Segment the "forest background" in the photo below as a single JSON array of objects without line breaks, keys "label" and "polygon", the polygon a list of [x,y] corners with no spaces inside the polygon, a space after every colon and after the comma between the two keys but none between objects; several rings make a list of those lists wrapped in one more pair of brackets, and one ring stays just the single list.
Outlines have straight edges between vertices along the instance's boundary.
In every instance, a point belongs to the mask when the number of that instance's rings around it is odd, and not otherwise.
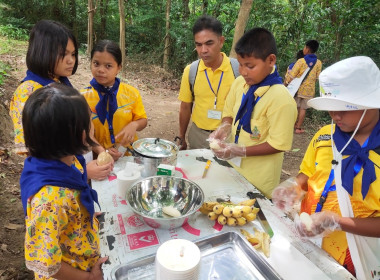
[{"label": "forest background", "polygon": [[[80,45],[80,68],[70,79],[76,88],[81,88],[87,84],[91,78],[91,72],[89,68],[88,51],[93,43],[105,38],[117,41],[125,52],[125,70],[122,78],[140,90],[148,116],[148,127],[138,136],[143,137],[158,137],[173,140],[178,131],[178,114],[179,102],[177,98],[182,71],[187,64],[197,58],[191,29],[194,22],[200,15],[207,14],[216,17],[222,22],[226,39],[223,50],[228,55],[234,55],[231,51],[234,42],[242,35],[244,31],[253,27],[264,27],[272,31],[276,39],[278,48],[277,65],[282,76],[284,76],[287,66],[294,61],[296,52],[303,47],[305,42],[310,39],[317,39],[320,43],[318,57],[322,60],[324,68],[341,59],[352,56],[365,55],[370,56],[379,66],[380,60],[380,1],[372,0],[255,0],[110,0],[0,0],[0,218],[0,280],[17,279],[33,279],[33,274],[25,268],[23,245],[25,228],[20,196],[19,179],[24,159],[12,153],[13,141],[13,127],[9,115],[9,103],[14,91],[25,74],[25,58],[29,31],[36,22],[42,19],[50,19],[60,21],[74,31]],[[321,126],[329,122],[329,114],[309,109],[305,123],[306,134],[294,135],[292,151],[286,151],[281,180],[297,174],[299,164],[314,132]]]}]

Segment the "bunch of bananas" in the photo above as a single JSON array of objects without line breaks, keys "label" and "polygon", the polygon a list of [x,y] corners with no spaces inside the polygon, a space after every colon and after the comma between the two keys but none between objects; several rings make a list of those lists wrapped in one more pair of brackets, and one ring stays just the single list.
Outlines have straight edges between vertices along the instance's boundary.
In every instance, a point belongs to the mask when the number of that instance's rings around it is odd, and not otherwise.
[{"label": "bunch of bananas", "polygon": [[249,199],[236,204],[229,202],[221,202],[223,203],[215,202],[204,202],[200,209],[200,212],[208,216],[209,220],[216,221],[222,225],[235,226],[240,226],[244,225],[248,222],[252,221],[256,219],[256,214],[260,209],[253,206],[255,199]]}]

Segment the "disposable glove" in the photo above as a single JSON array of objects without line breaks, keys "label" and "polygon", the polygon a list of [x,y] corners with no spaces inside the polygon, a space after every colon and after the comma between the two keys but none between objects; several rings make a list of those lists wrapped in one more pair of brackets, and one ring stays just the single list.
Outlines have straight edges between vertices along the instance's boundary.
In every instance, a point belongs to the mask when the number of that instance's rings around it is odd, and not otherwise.
[{"label": "disposable glove", "polygon": [[218,159],[227,160],[237,157],[246,157],[246,146],[244,146],[239,144],[220,142],[218,142],[218,147],[216,148],[210,147],[212,151]]},{"label": "disposable glove", "polygon": [[286,212],[290,212],[294,211],[294,206],[300,203],[305,193],[297,182],[296,177],[291,177],[281,183],[276,187],[272,193],[272,201],[275,206],[282,210]]},{"label": "disposable glove", "polygon": [[210,142],[210,143],[214,141],[212,140],[226,141],[230,138],[231,134],[231,124],[227,122],[223,122],[215,131],[210,134],[208,139],[206,140]]},{"label": "disposable glove", "polygon": [[295,225],[297,230],[301,237],[308,237],[319,238],[327,235],[334,231],[342,230],[339,222],[340,217],[335,213],[328,211],[324,211],[322,212],[318,212],[310,215],[312,222],[309,229],[302,221],[297,214],[295,220]]}]

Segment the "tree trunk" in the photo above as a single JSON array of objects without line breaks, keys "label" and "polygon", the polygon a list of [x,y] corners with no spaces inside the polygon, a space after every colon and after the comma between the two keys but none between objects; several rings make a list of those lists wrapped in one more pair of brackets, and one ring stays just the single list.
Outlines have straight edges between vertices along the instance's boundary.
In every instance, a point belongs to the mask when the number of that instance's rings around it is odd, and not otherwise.
[{"label": "tree trunk", "polygon": [[94,11],[93,0],[88,0],[88,23],[87,34],[87,52],[88,56],[90,54],[93,47],[93,25]]},{"label": "tree trunk", "polygon": [[184,22],[188,22],[189,17],[190,13],[189,4],[189,0],[184,0],[182,1],[183,5],[183,20]]},{"label": "tree trunk", "polygon": [[165,31],[166,29],[165,38],[164,50],[163,61],[163,66],[167,71],[169,67],[168,68],[169,63],[168,62],[170,43],[170,14],[171,4],[171,0],[167,0],[166,3],[166,26]]},{"label": "tree trunk", "polygon": [[119,5],[120,23],[120,39],[119,43],[122,54],[122,70],[121,68],[122,75],[124,78],[125,70],[125,66],[124,68],[125,62],[125,15],[124,0],[119,0]]},{"label": "tree trunk", "polygon": [[99,6],[100,22],[100,26],[99,39],[105,39],[106,35],[106,26],[107,18],[106,16],[107,14],[108,0],[100,0]]},{"label": "tree trunk", "polygon": [[78,37],[78,32],[77,19],[76,8],[76,4],[75,0],[71,0],[69,4],[70,16],[71,21],[70,25],[71,25],[70,27],[72,30],[75,37]]},{"label": "tree trunk", "polygon": [[202,0],[202,5],[201,10],[202,8],[202,14],[205,15],[207,14],[208,8],[208,0]]},{"label": "tree trunk", "polygon": [[241,37],[244,33],[249,17],[251,9],[253,4],[253,0],[242,0],[241,6],[239,12],[238,17],[236,21],[235,28],[234,36],[231,50],[229,56],[232,57],[236,58],[237,56],[234,48],[237,42]]}]

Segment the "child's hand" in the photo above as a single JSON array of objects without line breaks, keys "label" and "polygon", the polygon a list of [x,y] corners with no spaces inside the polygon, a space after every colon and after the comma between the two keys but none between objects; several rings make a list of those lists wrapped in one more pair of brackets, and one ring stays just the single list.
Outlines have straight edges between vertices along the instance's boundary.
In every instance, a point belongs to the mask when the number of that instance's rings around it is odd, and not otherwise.
[{"label": "child's hand", "polygon": [[211,141],[215,139],[223,141],[230,137],[231,133],[231,124],[227,122],[223,122],[215,131],[210,134],[208,139],[207,140],[211,142]]},{"label": "child's hand", "polygon": [[303,237],[312,237],[317,238],[325,236],[331,233],[331,232],[341,230],[341,227],[339,222],[340,218],[336,213],[328,211],[318,212],[309,216],[313,220],[309,229],[307,227],[300,219],[298,215],[296,216],[295,221],[296,228],[299,234]]},{"label": "child's hand", "polygon": [[106,179],[110,173],[113,169],[113,164],[112,162],[101,166],[97,165],[97,164],[96,160],[91,160],[93,161],[88,162],[86,166],[87,170],[87,175],[89,179],[99,180],[100,181]]},{"label": "child's hand", "polygon": [[122,153],[118,151],[118,149],[111,147],[113,148],[108,149],[109,154],[111,155],[114,160],[115,161],[116,161],[123,155]]},{"label": "child's hand", "polygon": [[219,142],[218,145],[219,147],[216,149],[211,149],[215,156],[220,159],[227,160],[237,157],[246,157],[246,146],[238,145],[240,144],[229,143]]},{"label": "child's hand", "polygon": [[101,268],[102,264],[108,260],[108,255],[107,257],[99,258],[98,260],[92,268],[90,272],[89,280],[103,280],[103,273]]},{"label": "child's hand", "polygon": [[286,212],[291,212],[294,205],[301,201],[305,193],[300,186],[297,181],[295,177],[292,177],[279,184],[274,190],[272,194],[272,200],[274,205],[280,209]]},{"label": "child's hand", "polygon": [[116,135],[115,139],[119,141],[118,142],[124,146],[126,146],[133,142],[136,134],[138,123],[136,122],[132,122],[127,125]]}]

